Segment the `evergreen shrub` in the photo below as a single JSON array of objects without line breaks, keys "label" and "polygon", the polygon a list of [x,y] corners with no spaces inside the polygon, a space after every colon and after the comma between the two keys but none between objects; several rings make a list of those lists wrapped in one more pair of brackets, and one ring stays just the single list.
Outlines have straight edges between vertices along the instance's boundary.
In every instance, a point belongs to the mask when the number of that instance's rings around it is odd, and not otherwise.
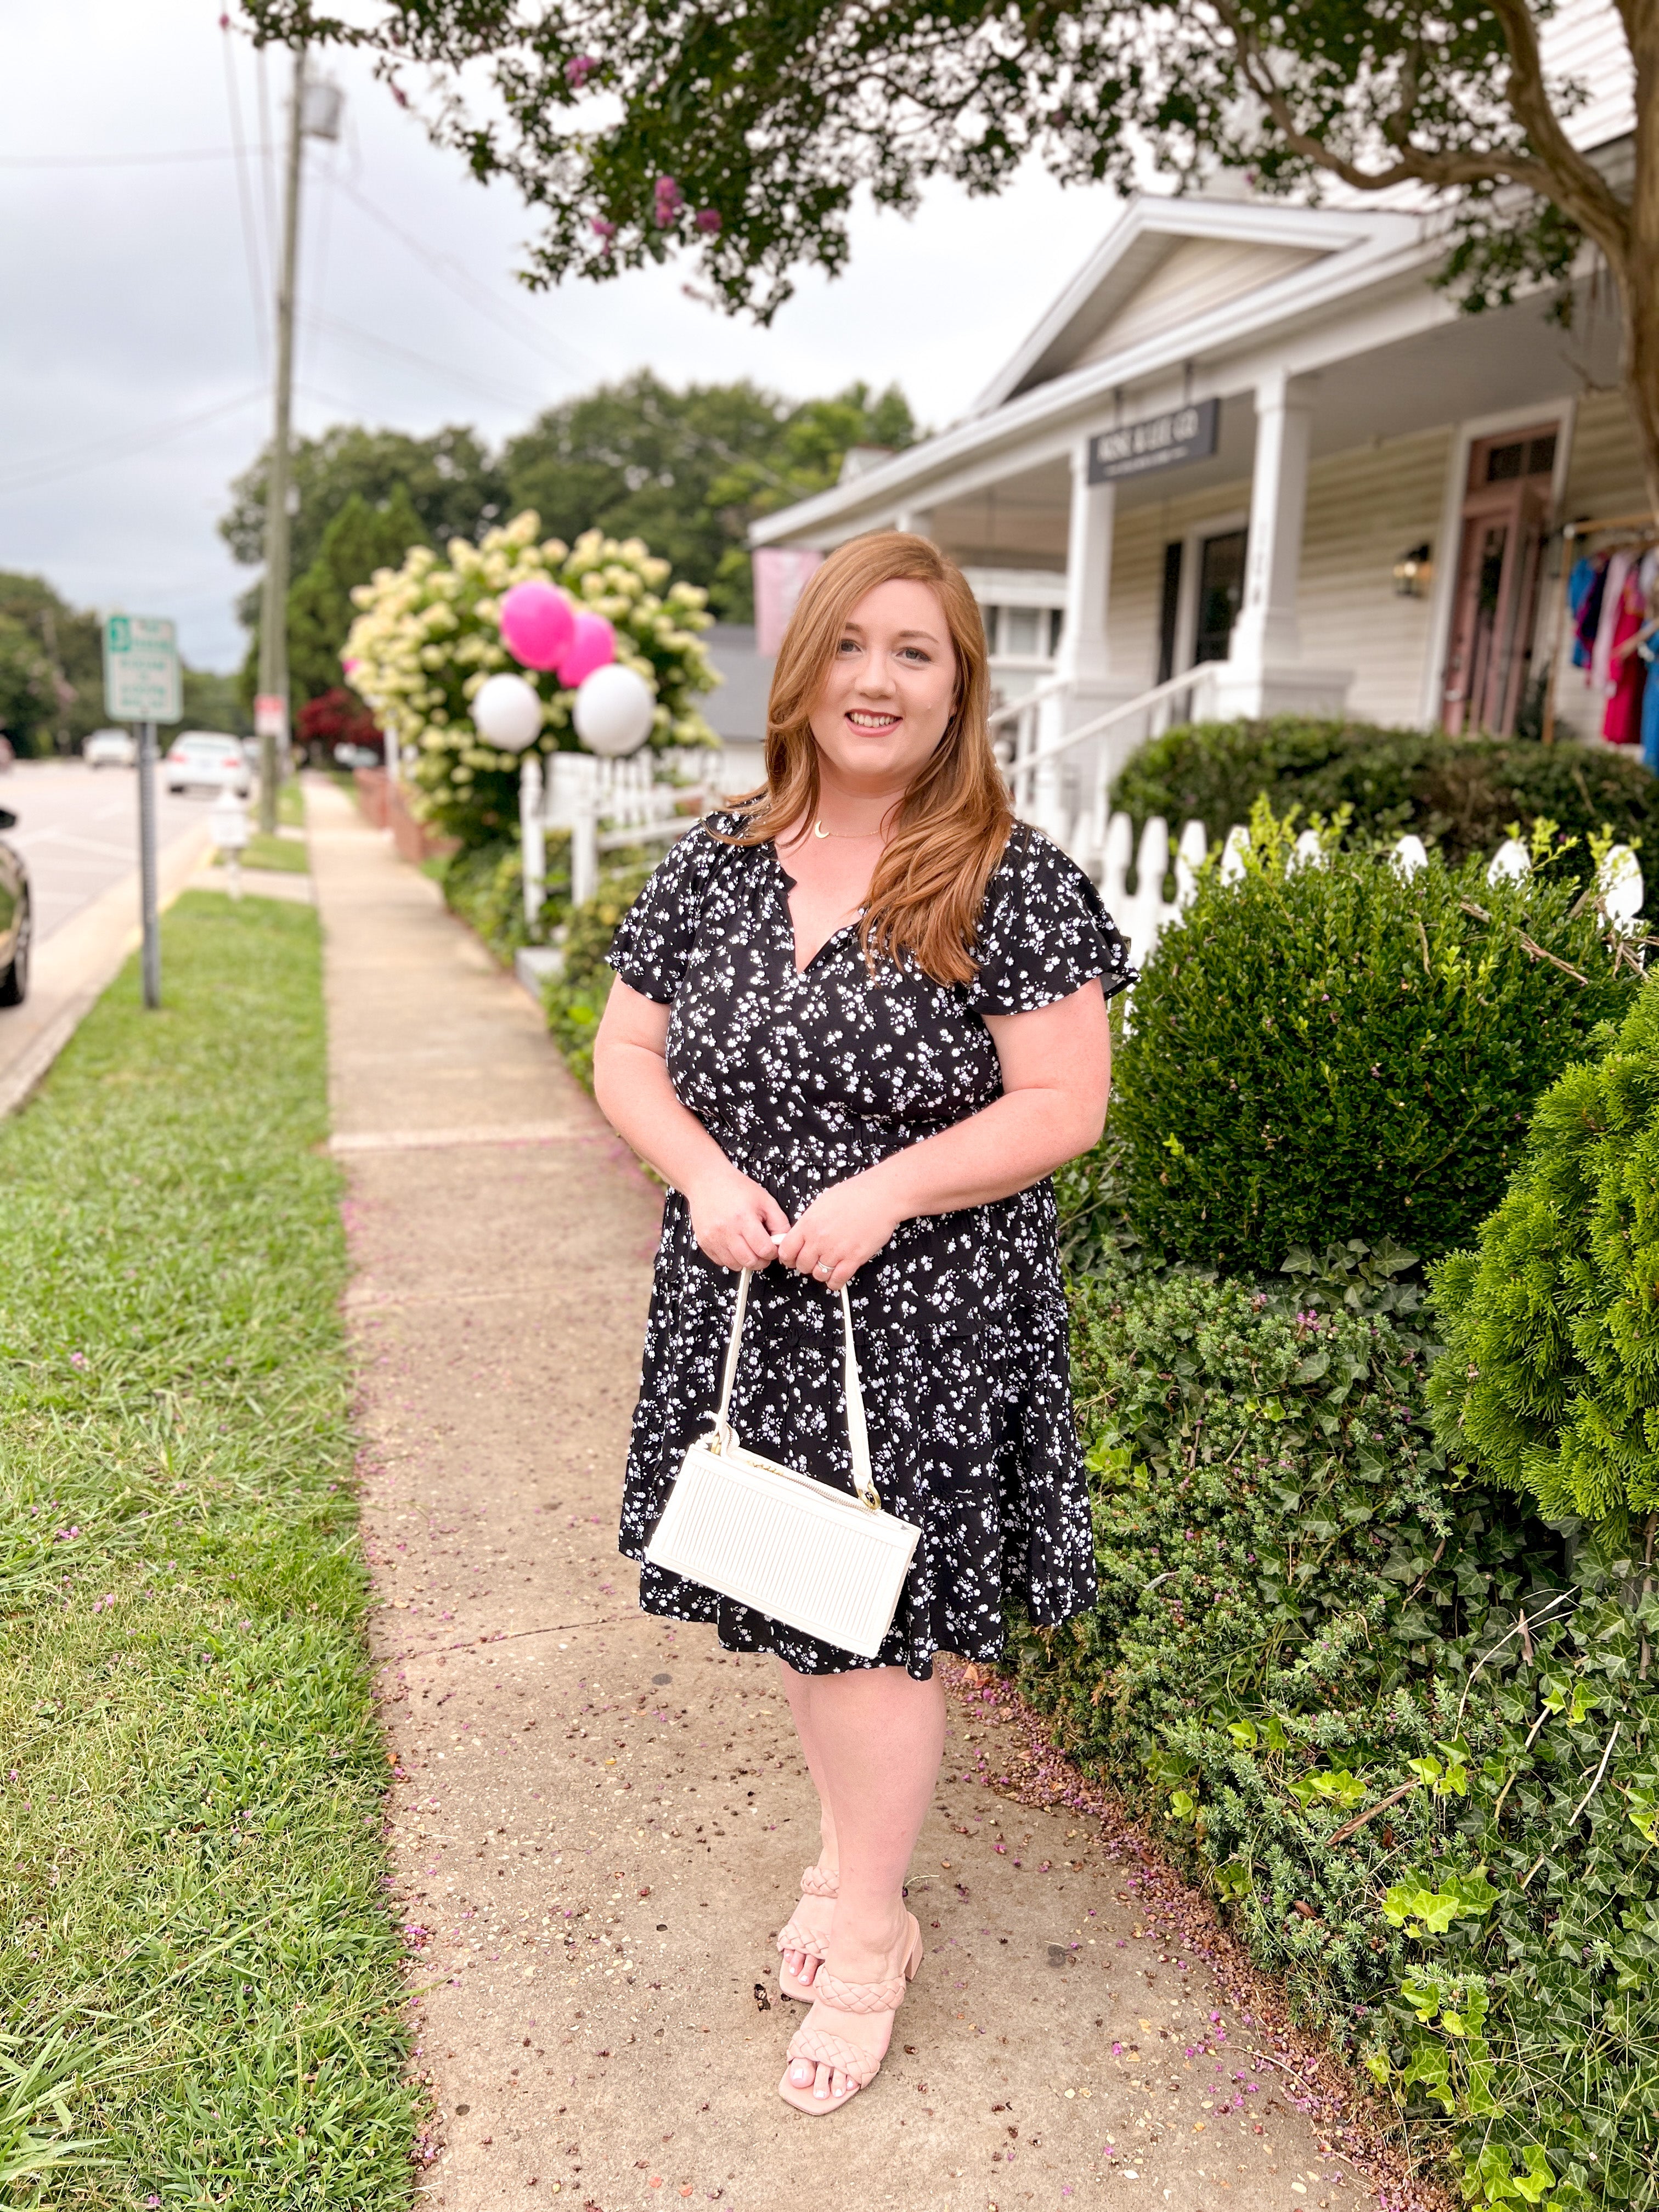
[{"label": "evergreen shrub", "polygon": [[1249,822],[1252,805],[1264,795],[1277,815],[1297,805],[1304,816],[1351,808],[1347,840],[1358,845],[1393,841],[1409,830],[1436,844],[1449,864],[1493,853],[1515,824],[1545,817],[1580,843],[1557,871],[1582,880],[1589,873],[1589,839],[1605,826],[1650,856],[1659,853],[1659,783],[1634,757],[1597,751],[1569,741],[1547,747],[1523,740],[1468,738],[1337,720],[1289,718],[1182,726],[1142,746],[1114,784],[1112,804],[1133,817],[1137,830],[1152,814],[1163,815],[1175,834],[1188,818],[1202,821],[1212,842],[1222,841],[1231,825]]},{"label": "evergreen shrub", "polygon": [[1615,963],[1601,941],[1599,915],[1541,869],[1522,884],[1488,885],[1478,863],[1451,870],[1436,857],[1410,881],[1375,856],[1328,849],[1322,866],[1294,866],[1291,817],[1278,820],[1258,801],[1243,879],[1230,884],[1210,866],[1187,913],[1164,933],[1133,998],[1130,1033],[1118,1060],[1113,1121],[1130,1218],[1149,1250],[1238,1270],[1273,1270],[1292,1248],[1391,1237],[1422,1255],[1438,1255],[1473,1235],[1520,1158],[1534,1100],[1585,1048],[1596,1023],[1623,1012],[1636,986],[1629,963]]},{"label": "evergreen shrub", "polygon": [[[1568,1068],[1537,1103],[1519,1170],[1473,1249],[1453,1254],[1437,1270],[1433,1289],[1448,1346],[1430,1389],[1437,1426],[1448,1451],[1473,1462],[1485,1477],[1531,1494],[1547,1517],[1589,1521],[1613,1550],[1630,1540],[1632,1516],[1645,1523],[1635,1543],[1651,1574],[1659,1511],[1659,983],[1644,984],[1616,1033],[1610,1025],[1593,1040],[1600,1054]],[[1649,1634],[1659,1630],[1659,1604],[1650,1596]]]},{"label": "evergreen shrub", "polygon": [[1641,1675],[1640,1625],[1593,1561],[1570,1569],[1559,1540],[1503,1498],[1450,1480],[1425,1413],[1425,1343],[1395,1254],[1347,1251],[1267,1286],[1121,1262],[1106,1246],[1095,1274],[1073,1279],[1074,1384],[1091,1481],[1101,1597],[1095,1611],[1055,1629],[1015,1628],[1018,1679],[1067,1753],[1127,1798],[1217,1895],[1257,1957],[1451,2164],[1471,2203],[1650,2207],[1659,2195],[1659,1688]]}]

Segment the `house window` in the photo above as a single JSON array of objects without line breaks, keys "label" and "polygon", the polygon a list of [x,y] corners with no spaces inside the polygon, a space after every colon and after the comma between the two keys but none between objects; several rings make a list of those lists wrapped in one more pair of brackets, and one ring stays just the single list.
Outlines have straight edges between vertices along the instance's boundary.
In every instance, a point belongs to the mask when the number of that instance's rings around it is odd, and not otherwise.
[{"label": "house window", "polygon": [[1194,664],[1226,659],[1231,629],[1242,601],[1244,580],[1247,531],[1235,530],[1203,540],[1200,551]]}]

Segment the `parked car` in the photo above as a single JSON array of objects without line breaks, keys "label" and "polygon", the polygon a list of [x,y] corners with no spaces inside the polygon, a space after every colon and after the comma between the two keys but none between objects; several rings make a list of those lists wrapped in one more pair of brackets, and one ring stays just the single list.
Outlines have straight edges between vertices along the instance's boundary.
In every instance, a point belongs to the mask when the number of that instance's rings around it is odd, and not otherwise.
[{"label": "parked car", "polygon": [[95,769],[107,767],[131,768],[137,763],[137,744],[131,732],[124,728],[108,727],[92,732],[85,741],[82,749],[82,757],[86,763]]},{"label": "parked car", "polygon": [[381,750],[350,742],[335,744],[332,750],[332,757],[337,765],[349,769],[379,767],[384,764],[384,754]]},{"label": "parked car", "polygon": [[15,827],[17,817],[11,811],[0,807],[0,1007],[20,1005],[27,995],[32,922],[29,878],[21,854],[6,839],[3,833]]},{"label": "parked car", "polygon": [[165,756],[164,770],[167,790],[176,794],[188,788],[204,787],[217,792],[228,787],[240,798],[248,797],[253,781],[239,740],[234,736],[206,732],[183,732],[174,739]]}]

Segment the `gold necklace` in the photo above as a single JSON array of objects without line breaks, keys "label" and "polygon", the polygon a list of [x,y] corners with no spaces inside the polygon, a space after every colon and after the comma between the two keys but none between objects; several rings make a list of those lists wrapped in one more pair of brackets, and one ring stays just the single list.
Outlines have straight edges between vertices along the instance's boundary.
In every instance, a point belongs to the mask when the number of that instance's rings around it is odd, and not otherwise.
[{"label": "gold necklace", "polygon": [[819,819],[815,822],[813,833],[816,838],[823,840],[838,839],[852,842],[862,841],[881,836],[881,830],[865,833],[839,833],[829,831]]}]

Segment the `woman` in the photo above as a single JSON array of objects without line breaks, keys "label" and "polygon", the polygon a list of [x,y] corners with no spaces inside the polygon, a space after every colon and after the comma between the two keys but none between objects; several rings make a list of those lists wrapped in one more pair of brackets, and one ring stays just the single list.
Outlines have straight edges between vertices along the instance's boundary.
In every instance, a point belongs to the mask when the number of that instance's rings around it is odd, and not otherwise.
[{"label": "woman", "polygon": [[839,1291],[849,1284],[877,1483],[884,1504],[922,1533],[893,1627],[872,1665],[647,1565],[641,1601],[648,1611],[714,1624],[726,1650],[774,1652],[820,1805],[822,1850],[780,1944],[783,1992],[812,2002],[780,2089],[803,2112],[835,2112],[878,2072],[921,1941],[902,1886],[942,1757],[945,1713],[935,1651],[995,1659],[1009,1594],[1049,1625],[1095,1601],[1090,1515],[1072,1410],[1050,1171],[1099,1138],[1110,1079],[1106,996],[1133,981],[1125,946],[1087,878],[1051,842],[1014,822],[988,738],[986,647],[977,607],[960,571],[923,538],[884,532],[845,544],[813,574],[787,628],[770,694],[765,787],[691,832],[659,867],[616,935],[613,987],[595,1048],[595,1093],[615,1127],[670,1183],[624,1496],[621,1549],[640,1561],[682,1459],[716,1405],[738,1269],[756,1269],[732,1424],[750,1448],[849,1490]]}]

